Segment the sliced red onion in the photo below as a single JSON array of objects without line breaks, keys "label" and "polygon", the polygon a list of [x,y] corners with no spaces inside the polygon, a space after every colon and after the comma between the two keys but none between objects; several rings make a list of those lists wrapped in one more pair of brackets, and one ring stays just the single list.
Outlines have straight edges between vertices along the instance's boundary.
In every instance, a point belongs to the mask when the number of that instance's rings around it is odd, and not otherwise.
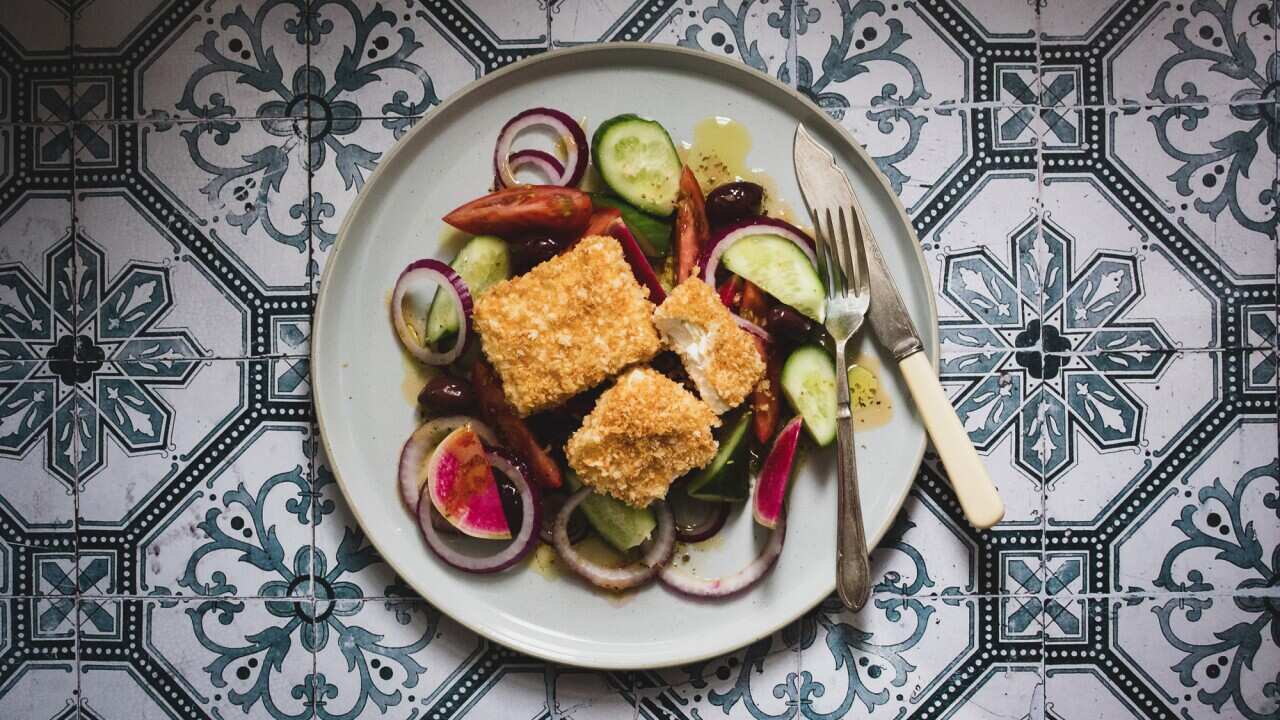
[{"label": "sliced red onion", "polygon": [[659,574],[660,582],[678,593],[692,597],[703,598],[726,598],[742,592],[752,587],[767,575],[774,566],[781,553],[785,537],[785,516],[783,516],[771,533],[759,556],[741,570],[731,575],[719,578],[704,579],[696,577],[671,565],[664,566]]},{"label": "sliced red onion", "polygon": [[671,512],[664,503],[658,502],[654,506],[657,523],[654,535],[641,546],[644,553],[640,560],[621,568],[610,568],[596,564],[579,554],[569,540],[567,527],[570,518],[580,503],[593,491],[585,486],[568,498],[556,518],[553,527],[553,544],[559,556],[571,570],[596,586],[611,590],[622,590],[642,585],[655,577],[662,566],[668,562],[674,550],[675,539],[674,524]]},{"label": "sliced red onion", "polygon": [[463,416],[447,416],[433,419],[423,424],[411,435],[402,448],[398,467],[397,482],[402,501],[410,512],[416,512],[422,489],[426,481],[427,462],[433,451],[446,436],[455,430],[468,424],[486,445],[496,444],[496,437],[490,428],[474,418]]},{"label": "sliced red onion", "polygon": [[768,234],[776,235],[792,242],[806,255],[812,265],[817,266],[813,240],[803,231],[791,224],[774,218],[760,216],[743,220],[725,227],[718,231],[706,248],[700,261],[703,280],[711,286],[716,287],[715,275],[722,255],[732,244],[745,237]]},{"label": "sliced red onion", "polygon": [[[461,355],[472,328],[472,298],[466,284],[458,274],[444,262],[434,259],[422,259],[408,265],[397,280],[391,300],[392,321],[401,342],[413,357],[424,363],[434,365],[445,365],[451,363]],[[437,352],[424,343],[424,332],[409,324],[405,316],[404,305],[406,297],[413,288],[420,283],[432,286],[452,297],[461,319],[454,346],[446,352]],[[425,328],[425,318],[431,303],[425,303],[423,311]]]},{"label": "sliced red onion", "polygon": [[[549,153],[535,149],[524,149],[512,153],[508,158],[508,166],[513,176],[520,169],[526,166],[532,167],[544,175],[549,184],[559,184],[565,172],[564,166],[558,159]],[[506,187],[498,177],[497,184],[498,188]]]},{"label": "sliced red onion", "polygon": [[519,493],[521,505],[521,520],[519,533],[498,552],[487,556],[474,556],[459,552],[452,548],[436,528],[431,516],[433,505],[428,498],[420,498],[417,515],[419,527],[428,546],[443,562],[457,569],[480,574],[499,572],[517,563],[536,545],[541,517],[540,506],[529,482],[521,470],[498,452],[489,452],[485,454],[493,469],[507,476]]},{"label": "sliced red onion", "polygon": [[681,490],[668,494],[668,503],[674,519],[676,539],[681,542],[694,543],[706,540],[715,535],[724,525],[729,515],[729,503],[702,500],[690,497]]},{"label": "sliced red onion", "polygon": [[553,180],[552,184],[568,187],[577,185],[585,173],[587,161],[588,143],[584,132],[578,122],[563,112],[550,108],[532,108],[518,114],[505,124],[499,133],[493,156],[495,174],[500,187],[513,187],[520,184],[514,177],[514,170],[512,166],[512,146],[517,135],[528,128],[539,126],[549,127],[555,132],[565,147],[566,159],[561,173]]},{"label": "sliced red onion", "polygon": [[[541,501],[543,505],[542,512],[544,517],[556,518],[568,497],[560,493],[548,492],[542,495]],[[588,523],[582,516],[574,514],[570,519],[568,526],[568,537],[571,544],[576,544],[585,538],[589,531]],[[553,525],[544,524],[540,531],[540,538],[545,544],[553,545]]]},{"label": "sliced red onion", "polygon": [[772,339],[769,333],[759,326],[749,321],[737,314],[733,314],[733,318],[737,325],[750,334],[766,343],[770,343]]}]

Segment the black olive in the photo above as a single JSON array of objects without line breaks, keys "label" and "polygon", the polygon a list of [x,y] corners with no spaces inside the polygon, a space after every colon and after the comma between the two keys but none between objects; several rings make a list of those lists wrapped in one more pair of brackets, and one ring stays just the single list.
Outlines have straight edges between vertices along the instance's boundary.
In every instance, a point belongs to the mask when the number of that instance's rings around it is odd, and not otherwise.
[{"label": "black olive", "polygon": [[766,319],[766,330],[772,334],[793,343],[799,343],[804,342],[813,330],[813,322],[790,307],[779,305],[770,310]]},{"label": "black olive", "polygon": [[440,375],[429,380],[418,395],[418,402],[425,412],[435,415],[461,413],[469,410],[477,404],[474,392],[469,384],[456,378]]},{"label": "black olive", "polygon": [[760,185],[749,182],[735,182],[716,187],[706,198],[706,212],[711,225],[716,226],[728,224],[742,219],[759,215],[763,200],[764,190]]},{"label": "black olive", "polygon": [[561,239],[552,237],[540,237],[511,243],[509,245],[512,257],[512,263],[517,274],[523,274],[537,265],[557,255],[567,247],[568,243]]}]

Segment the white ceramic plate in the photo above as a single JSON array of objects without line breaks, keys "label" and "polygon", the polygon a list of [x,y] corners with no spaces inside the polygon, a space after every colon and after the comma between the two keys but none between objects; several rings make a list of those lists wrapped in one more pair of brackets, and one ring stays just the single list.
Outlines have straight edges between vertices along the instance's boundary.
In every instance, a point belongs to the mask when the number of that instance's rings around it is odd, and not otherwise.
[{"label": "white ceramic plate", "polygon": [[[739,64],[694,51],[638,44],[613,44],[552,53],[527,60],[485,77],[430,113],[386,155],[347,215],[326,269],[315,315],[312,370],[316,405],[324,447],[353,512],[380,553],[409,584],[445,613],[483,635],[525,653],[552,661],[603,668],[644,668],[685,663],[731,651],[784,626],[834,590],[835,480],[829,453],[816,453],[802,465],[789,498],[790,523],[783,553],[771,576],[750,591],[725,602],[698,602],[676,595],[655,584],[621,599],[593,590],[569,576],[554,578],[524,566],[493,576],[473,576],[444,567],[429,551],[396,493],[395,472],[399,448],[415,427],[414,408],[403,399],[404,364],[388,316],[387,297],[398,274],[409,261],[426,256],[450,256],[438,247],[443,213],[485,192],[492,180],[491,149],[501,124],[524,108],[549,105],[594,124],[617,113],[636,112],[660,120],[677,141],[691,139],[696,122],[710,116],[727,116],[745,124],[754,140],[748,163],[771,174],[792,207],[803,208],[790,154],[796,125],[803,122],[839,159],[862,198],[874,230],[931,357],[936,359],[937,321],[928,274],[906,215],[882,175],[853,139],[821,111],[792,90]],[[858,463],[866,524],[873,544],[885,534],[908,491],[923,453],[926,436],[894,371],[879,373],[895,409],[888,425],[858,435]],[[711,550],[692,553],[694,567],[702,575],[722,574],[748,563],[762,540],[747,512],[737,512]],[[861,338],[862,352],[885,358],[867,337]]]}]

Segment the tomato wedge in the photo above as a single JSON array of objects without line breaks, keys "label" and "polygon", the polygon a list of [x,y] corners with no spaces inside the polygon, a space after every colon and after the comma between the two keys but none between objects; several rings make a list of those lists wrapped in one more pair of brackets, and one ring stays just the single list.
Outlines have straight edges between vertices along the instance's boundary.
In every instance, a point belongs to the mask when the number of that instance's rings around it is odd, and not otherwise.
[{"label": "tomato wedge", "polygon": [[780,378],[782,359],[779,353],[765,346],[762,340],[757,342],[766,360],[766,374],[757,384],[750,397],[752,412],[753,429],[758,440],[763,444],[769,443],[777,428],[781,419]]},{"label": "tomato wedge", "polygon": [[674,229],[676,252],[676,285],[696,273],[699,258],[710,237],[710,230],[705,208],[705,198],[698,182],[692,171],[685,165],[680,179],[679,192],[676,203],[676,213]]},{"label": "tomato wedge", "polygon": [[508,402],[496,372],[485,362],[477,361],[472,368],[472,382],[477,394],[482,417],[497,433],[510,449],[529,466],[534,481],[543,488],[559,488],[563,482],[559,467],[537,440],[533,433]]},{"label": "tomato wedge", "polygon": [[736,275],[731,275],[729,279],[722,284],[718,290],[718,292],[721,302],[731,311],[736,312],[741,299],[741,293],[740,288],[741,278]]},{"label": "tomato wedge", "polygon": [[766,324],[766,319],[770,307],[769,298],[758,286],[744,279],[739,306],[739,314],[745,319],[752,323],[762,327]]},{"label": "tomato wedge", "polygon": [[591,215],[588,223],[583,233],[584,236],[610,235],[612,227],[615,221],[621,221],[621,212],[615,208],[602,208],[594,211]]},{"label": "tomato wedge", "polygon": [[592,205],[589,195],[576,189],[553,186],[520,186],[498,191],[464,204],[444,216],[444,221],[461,230],[475,235],[487,234],[507,238],[543,234],[576,237],[585,229],[591,217]]}]

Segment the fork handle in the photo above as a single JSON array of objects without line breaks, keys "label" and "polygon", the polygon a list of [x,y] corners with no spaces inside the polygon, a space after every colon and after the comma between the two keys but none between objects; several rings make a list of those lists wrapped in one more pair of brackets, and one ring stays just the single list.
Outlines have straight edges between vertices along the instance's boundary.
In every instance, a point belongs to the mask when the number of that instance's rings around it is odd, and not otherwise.
[{"label": "fork handle", "polygon": [[1002,519],[1004,512],[1003,503],[956,412],[942,388],[937,375],[923,352],[917,352],[900,359],[899,365],[927,431],[943,464],[966,518],[977,530],[990,528]]},{"label": "fork handle", "polygon": [[845,607],[853,611],[859,610],[866,604],[870,587],[869,559],[858,484],[853,427],[847,373],[838,369],[847,368],[843,346],[837,349],[837,413],[836,417],[838,490],[837,525],[837,593]]}]

